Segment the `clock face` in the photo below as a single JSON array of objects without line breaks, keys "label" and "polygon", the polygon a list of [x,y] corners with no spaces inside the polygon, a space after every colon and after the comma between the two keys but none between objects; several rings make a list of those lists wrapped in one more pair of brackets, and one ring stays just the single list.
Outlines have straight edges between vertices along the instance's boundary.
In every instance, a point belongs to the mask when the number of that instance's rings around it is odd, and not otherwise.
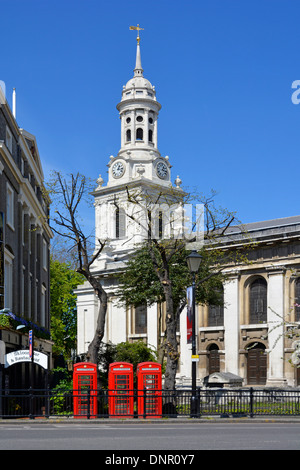
[{"label": "clock face", "polygon": [[162,179],[166,179],[167,175],[168,175],[168,171],[167,167],[164,162],[159,162],[156,167],[156,171],[158,176]]},{"label": "clock face", "polygon": [[125,170],[125,168],[122,162],[117,162],[113,165],[112,169],[112,173],[114,178],[119,178],[124,174]]}]

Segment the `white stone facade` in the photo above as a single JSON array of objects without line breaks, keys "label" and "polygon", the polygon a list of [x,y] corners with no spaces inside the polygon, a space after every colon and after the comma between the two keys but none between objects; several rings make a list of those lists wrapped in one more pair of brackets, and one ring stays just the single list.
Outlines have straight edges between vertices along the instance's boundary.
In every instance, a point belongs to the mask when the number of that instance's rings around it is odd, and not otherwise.
[{"label": "white stone facade", "polygon": [[[230,278],[224,285],[224,310],[214,325],[208,306],[197,306],[197,348],[200,359],[197,365],[197,378],[199,385],[211,371],[229,372],[242,377],[244,385],[295,386],[299,384],[299,373],[288,361],[293,351],[291,338],[284,337],[288,326],[282,324],[283,319],[290,322],[300,319],[292,306],[297,298],[296,284],[299,278],[300,262],[300,217],[248,224],[247,229],[257,241],[257,247],[252,254],[252,265],[241,265],[232,270]],[[102,277],[105,289],[111,295],[107,313],[105,341],[115,343],[142,339],[150,346],[157,348],[161,334],[160,323],[160,306],[150,306],[144,314],[120,307],[114,294],[117,285],[115,274],[124,268],[124,264],[137,243],[141,240],[142,235],[127,215],[127,188],[146,191],[155,186],[157,190],[172,187],[169,158],[161,156],[158,150],[158,116],[161,106],[157,101],[155,89],[148,80],[144,78],[141,64],[140,47],[138,39],[134,76],[123,88],[121,101],[117,106],[121,122],[121,147],[117,156],[111,156],[108,165],[108,181],[105,186],[100,175],[94,194],[95,207],[96,245],[98,238],[110,240],[93,269]],[[78,355],[84,354],[93,337],[98,313],[98,302],[89,284],[77,288],[78,336]],[[182,311],[178,336],[180,347],[180,361],[177,377],[177,385],[191,385],[191,346],[186,343],[186,312]],[[257,323],[252,319],[253,301],[256,305],[257,314],[263,314],[262,320]],[[160,172],[157,164],[161,164]]]}]

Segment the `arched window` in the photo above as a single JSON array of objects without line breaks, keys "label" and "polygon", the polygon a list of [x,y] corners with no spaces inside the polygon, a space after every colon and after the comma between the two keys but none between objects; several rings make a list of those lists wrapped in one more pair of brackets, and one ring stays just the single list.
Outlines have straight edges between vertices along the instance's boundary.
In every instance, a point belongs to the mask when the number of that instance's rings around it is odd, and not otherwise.
[{"label": "arched window", "polygon": [[149,142],[152,142],[153,140],[153,131],[150,129],[149,128],[148,137]]},{"label": "arched window", "polygon": [[141,128],[137,128],[136,133],[136,140],[143,140],[143,129]]},{"label": "arched window", "polygon": [[299,322],[300,320],[300,278],[298,278],[295,283],[295,321]]},{"label": "arched window", "polygon": [[121,238],[125,237],[126,233],[125,218],[125,213],[124,209],[118,207],[116,208],[115,217],[115,232],[116,238]]},{"label": "arched window", "polygon": [[126,134],[126,141],[129,142],[131,141],[131,130],[129,129],[127,129]]},{"label": "arched window", "polygon": [[224,324],[224,294],[223,287],[220,289],[218,289],[218,294],[220,301],[220,305],[209,305],[208,324],[208,326],[223,326]]},{"label": "arched window", "polygon": [[261,278],[258,278],[252,282],[250,286],[250,319],[249,317],[250,324],[263,323],[267,322],[267,283],[265,279]]}]

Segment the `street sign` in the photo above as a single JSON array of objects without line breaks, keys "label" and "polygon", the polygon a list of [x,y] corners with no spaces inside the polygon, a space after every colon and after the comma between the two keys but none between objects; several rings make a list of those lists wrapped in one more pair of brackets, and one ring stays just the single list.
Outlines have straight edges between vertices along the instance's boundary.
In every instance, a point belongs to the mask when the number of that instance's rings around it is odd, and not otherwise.
[{"label": "street sign", "polygon": [[[5,358],[5,362],[4,367],[7,368],[12,365],[23,362],[32,362],[32,358],[30,358],[29,352],[28,348],[27,350],[22,350],[14,351],[5,355],[4,358]],[[42,353],[38,351],[35,351],[34,356],[34,363],[37,364],[45,369],[48,369],[48,358],[47,354]]]}]

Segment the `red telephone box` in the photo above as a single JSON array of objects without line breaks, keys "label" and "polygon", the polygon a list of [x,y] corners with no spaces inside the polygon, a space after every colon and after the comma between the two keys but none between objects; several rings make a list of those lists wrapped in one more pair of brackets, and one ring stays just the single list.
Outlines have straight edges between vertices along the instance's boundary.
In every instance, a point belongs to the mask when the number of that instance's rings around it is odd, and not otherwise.
[{"label": "red telephone box", "polygon": [[124,362],[117,362],[115,363],[111,363],[109,367],[109,376],[108,380],[109,396],[108,403],[109,401],[109,413],[111,417],[133,417],[134,411],[133,368],[132,364]]},{"label": "red telephone box", "polygon": [[73,372],[73,396],[74,418],[95,418],[97,414],[97,365],[92,363],[82,362],[74,365]]},{"label": "red telephone box", "polygon": [[161,364],[152,362],[144,362],[139,364],[138,363],[137,372],[138,404],[138,414],[140,418],[159,418],[162,414],[162,381]]}]

